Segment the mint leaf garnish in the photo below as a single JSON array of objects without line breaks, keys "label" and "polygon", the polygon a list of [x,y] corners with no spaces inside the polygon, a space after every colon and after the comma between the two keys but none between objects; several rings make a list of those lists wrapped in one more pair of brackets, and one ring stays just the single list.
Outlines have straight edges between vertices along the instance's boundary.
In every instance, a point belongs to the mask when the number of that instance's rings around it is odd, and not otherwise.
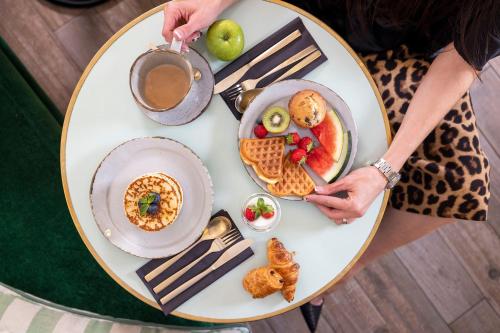
[{"label": "mint leaf garnish", "polygon": [[265,207],[265,203],[263,198],[258,198],[257,202],[257,206],[259,209],[263,209]]},{"label": "mint leaf garnish", "polygon": [[142,217],[146,216],[147,213],[150,206],[154,203],[156,196],[155,192],[150,192],[150,193],[142,197],[138,200],[138,204],[140,216]]},{"label": "mint leaf garnish", "polygon": [[145,197],[148,204],[151,204],[155,199],[155,195],[154,193],[150,193]]},{"label": "mint leaf garnish", "polygon": [[262,213],[266,213],[273,212],[274,210],[272,206],[270,205],[265,205],[263,209],[262,207]]},{"label": "mint leaf garnish", "polygon": [[151,204],[145,203],[141,203],[141,200],[139,200],[139,208],[140,216],[143,217],[145,216],[150,205]]}]

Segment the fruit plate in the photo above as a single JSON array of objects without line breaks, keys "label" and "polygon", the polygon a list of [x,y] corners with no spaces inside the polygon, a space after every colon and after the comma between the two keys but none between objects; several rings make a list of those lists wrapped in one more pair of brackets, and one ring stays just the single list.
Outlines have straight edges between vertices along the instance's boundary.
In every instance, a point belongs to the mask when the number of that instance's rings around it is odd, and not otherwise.
[{"label": "fruit plate", "polygon": [[[167,138],[157,137],[149,137],[130,140],[113,149],[104,159],[95,172],[90,191],[90,197],[92,208],[96,223],[103,234],[110,242],[122,250],[137,256],[147,258],[156,258],[165,257],[180,252],[194,242],[201,234],[210,219],[214,198],[212,182],[208,171],[196,154],[187,147],[178,142]],[[158,231],[153,232],[144,231],[129,221],[124,211],[124,194],[130,183],[135,179],[143,175],[156,172],[162,172],[175,178],[181,186],[183,194],[183,201],[181,210],[175,221],[170,225]]]},{"label": "fruit plate", "polygon": [[[316,185],[322,185],[337,180],[348,173],[354,161],[357,149],[358,137],[357,128],[349,108],[339,95],[328,88],[318,83],[301,79],[279,81],[267,87],[250,103],[241,120],[238,136],[239,140],[246,138],[256,138],[253,129],[262,119],[262,113],[271,106],[279,106],[288,110],[288,100],[296,93],[303,90],[314,90],[323,96],[327,103],[328,110],[326,120],[331,116],[339,121],[343,132],[342,139],[342,148],[339,160],[330,164],[321,178],[309,165],[304,164],[304,168],[311,177]],[[268,134],[268,137],[285,135],[292,132],[296,132],[302,137],[308,136],[313,139],[315,147],[322,147],[316,136],[310,129],[302,128],[290,121],[288,129],[279,134]],[[266,182],[259,178],[252,167],[242,161],[247,171],[253,180],[265,191],[269,193]],[[315,169],[318,170],[318,165],[325,161],[320,161],[324,156],[320,154],[314,154]],[[303,198],[296,196],[285,196],[281,198],[292,200],[300,200]],[[286,145],[285,155],[295,147]],[[332,145],[337,144],[333,139],[339,137],[333,134]],[[320,165],[319,169],[325,169]],[[328,113],[334,111],[333,115]]]}]

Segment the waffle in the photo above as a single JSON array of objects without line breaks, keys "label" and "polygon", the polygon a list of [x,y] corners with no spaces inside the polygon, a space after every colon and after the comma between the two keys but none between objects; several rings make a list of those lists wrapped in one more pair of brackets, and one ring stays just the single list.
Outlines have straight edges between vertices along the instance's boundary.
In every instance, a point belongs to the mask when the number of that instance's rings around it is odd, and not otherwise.
[{"label": "waffle", "polygon": [[311,193],[314,189],[315,184],[312,179],[307,173],[302,166],[292,163],[287,156],[284,160],[283,173],[283,179],[275,184],[268,184],[267,188],[273,195],[278,196],[286,196],[291,195],[304,196]]},{"label": "waffle", "polygon": [[[179,183],[173,178],[162,173],[150,173],[142,176],[134,180],[128,187],[124,196],[124,204],[125,214],[131,223],[146,231],[158,231],[173,223],[179,214],[182,206],[183,198],[182,189]],[[153,215],[146,214],[145,216],[141,216],[139,211],[138,200],[151,192],[157,192],[160,196],[160,200],[158,212]]]},{"label": "waffle", "polygon": [[285,137],[269,137],[271,138],[257,139],[242,139],[240,142],[240,156],[245,163],[252,166],[259,178],[272,185],[282,179],[283,159],[285,148]]}]

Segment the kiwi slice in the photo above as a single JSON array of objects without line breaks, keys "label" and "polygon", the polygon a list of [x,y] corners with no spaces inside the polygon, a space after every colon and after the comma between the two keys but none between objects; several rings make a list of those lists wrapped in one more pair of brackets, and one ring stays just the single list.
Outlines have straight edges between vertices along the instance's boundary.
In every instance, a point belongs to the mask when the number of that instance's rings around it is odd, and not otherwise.
[{"label": "kiwi slice", "polygon": [[290,116],[287,110],[281,107],[275,106],[267,108],[262,117],[262,122],[267,131],[271,133],[281,133],[285,131],[288,127],[290,123]]}]

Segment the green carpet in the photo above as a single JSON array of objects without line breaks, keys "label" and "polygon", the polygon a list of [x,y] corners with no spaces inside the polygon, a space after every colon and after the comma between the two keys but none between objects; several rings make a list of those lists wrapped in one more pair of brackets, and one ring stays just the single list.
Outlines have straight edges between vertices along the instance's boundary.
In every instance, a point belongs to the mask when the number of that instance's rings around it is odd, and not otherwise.
[{"label": "green carpet", "polygon": [[61,183],[59,159],[59,146],[62,116],[0,38],[0,240],[0,281],[16,288],[56,303],[105,315],[167,324],[198,325],[202,324],[171,316],[166,317],[159,311],[143,303],[116,284],[101,268],[89,253],[76,231],[67,208]]}]

